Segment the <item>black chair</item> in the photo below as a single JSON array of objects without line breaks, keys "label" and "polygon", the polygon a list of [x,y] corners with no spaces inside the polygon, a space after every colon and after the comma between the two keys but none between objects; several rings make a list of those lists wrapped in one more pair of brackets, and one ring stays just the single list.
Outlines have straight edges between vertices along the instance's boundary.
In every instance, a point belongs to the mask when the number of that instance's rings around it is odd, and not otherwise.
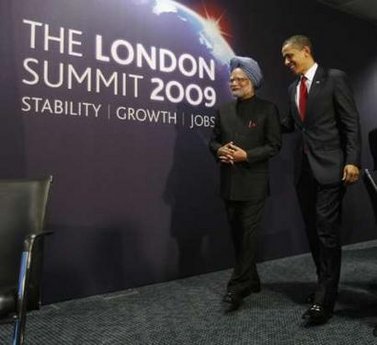
[{"label": "black chair", "polygon": [[40,282],[43,252],[43,243],[41,239],[50,232],[43,232],[46,206],[52,178],[33,180],[0,180],[0,323],[14,323],[13,340],[12,345],[20,345],[24,343],[24,337],[27,311],[39,309],[41,304],[40,291]]}]

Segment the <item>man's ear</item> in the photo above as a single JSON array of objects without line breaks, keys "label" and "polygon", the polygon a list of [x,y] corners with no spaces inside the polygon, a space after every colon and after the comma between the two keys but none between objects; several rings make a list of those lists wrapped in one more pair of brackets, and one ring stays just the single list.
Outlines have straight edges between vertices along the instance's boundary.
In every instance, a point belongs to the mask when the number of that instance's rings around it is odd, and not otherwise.
[{"label": "man's ear", "polygon": [[306,54],[311,55],[312,55],[312,53],[310,47],[306,46],[304,46],[303,49]]}]

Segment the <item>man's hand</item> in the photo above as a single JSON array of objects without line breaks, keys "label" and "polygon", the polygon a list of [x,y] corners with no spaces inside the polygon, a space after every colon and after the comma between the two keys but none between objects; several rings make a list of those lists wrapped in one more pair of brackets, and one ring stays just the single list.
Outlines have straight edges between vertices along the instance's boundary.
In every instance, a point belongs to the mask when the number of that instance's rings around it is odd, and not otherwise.
[{"label": "man's hand", "polygon": [[218,149],[217,154],[221,162],[227,164],[232,164],[242,162],[247,160],[247,155],[246,151],[236,145],[232,142],[229,142],[223,146]]},{"label": "man's hand", "polygon": [[233,146],[233,142],[230,142],[226,144],[218,149],[217,154],[219,159],[222,163],[229,164],[234,164],[233,155],[233,150],[231,147],[232,144]]},{"label": "man's hand", "polygon": [[247,152],[238,146],[233,144],[233,142],[231,142],[229,146],[231,151],[232,151],[233,161],[236,163],[247,161]]},{"label": "man's hand", "polygon": [[359,176],[360,172],[358,167],[354,165],[350,164],[349,164],[344,167],[342,181],[347,185],[351,184],[355,182],[359,179]]}]

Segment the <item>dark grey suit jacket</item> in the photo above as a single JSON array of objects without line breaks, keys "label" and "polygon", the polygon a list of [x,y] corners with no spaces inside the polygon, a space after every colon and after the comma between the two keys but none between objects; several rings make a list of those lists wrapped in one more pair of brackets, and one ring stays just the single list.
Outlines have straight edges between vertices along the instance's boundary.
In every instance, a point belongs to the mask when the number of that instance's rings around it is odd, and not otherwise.
[{"label": "dark grey suit jacket", "polygon": [[281,146],[281,133],[279,121],[278,111],[275,105],[270,102],[266,101],[254,96],[252,101],[253,103],[253,111],[248,113],[246,117],[242,118],[237,114],[237,101],[233,101],[224,105],[218,110],[212,135],[209,145],[211,151],[218,161],[217,150],[226,143],[232,141],[247,152],[248,162],[237,163],[233,165],[225,164],[220,164],[220,192],[223,199],[244,201],[249,200],[259,200],[266,197],[268,188],[268,159],[277,154]]},{"label": "dark grey suit jacket", "polygon": [[[353,164],[360,167],[360,133],[359,116],[347,76],[344,72],[334,69],[324,69],[319,66],[314,77],[308,96],[306,116],[302,123],[295,100],[297,80],[289,86],[290,110],[289,115],[284,119],[282,124],[286,131],[299,130],[302,135],[302,149],[306,154],[314,176],[319,183],[324,184],[340,183],[343,173],[343,169],[346,164]],[[303,155],[298,152],[299,157]]]}]

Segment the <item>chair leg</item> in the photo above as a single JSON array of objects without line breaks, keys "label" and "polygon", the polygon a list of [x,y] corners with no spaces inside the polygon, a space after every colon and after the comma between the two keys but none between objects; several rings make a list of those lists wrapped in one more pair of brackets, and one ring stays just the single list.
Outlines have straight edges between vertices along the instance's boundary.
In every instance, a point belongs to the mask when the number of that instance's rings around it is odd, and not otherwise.
[{"label": "chair leg", "polygon": [[14,326],[13,336],[13,340],[12,345],[23,345],[24,341],[24,337],[26,321],[27,304],[28,294],[29,279],[33,252],[35,241],[43,236],[51,234],[53,232],[44,232],[37,234],[32,234],[25,239],[24,244],[24,250],[22,254],[19,278],[17,300],[17,314]]},{"label": "chair leg", "polygon": [[30,266],[31,252],[26,250],[22,254],[20,271],[19,278],[19,282],[17,300],[17,317],[14,323],[13,336],[12,345],[23,345],[24,341],[24,335],[26,320],[27,293],[27,289],[29,274]]},{"label": "chair leg", "polygon": [[13,334],[12,345],[22,345],[24,341],[23,333],[21,329],[21,324],[20,320],[17,319],[14,324]]}]

